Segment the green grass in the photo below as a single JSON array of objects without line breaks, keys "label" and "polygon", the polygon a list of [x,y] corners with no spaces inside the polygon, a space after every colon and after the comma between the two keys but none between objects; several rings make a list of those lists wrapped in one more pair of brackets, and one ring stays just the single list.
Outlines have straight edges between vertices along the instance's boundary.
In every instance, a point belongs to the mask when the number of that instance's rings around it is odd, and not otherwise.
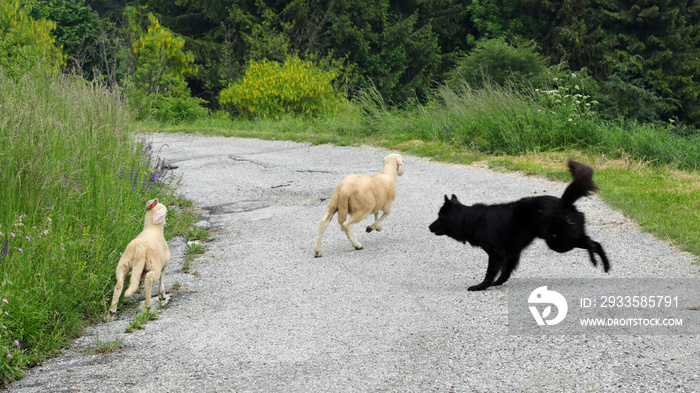
[{"label": "green grass", "polygon": [[99,338],[99,334],[95,338],[93,345],[89,346],[85,349],[85,353],[92,355],[114,353],[120,351],[123,345],[123,343],[120,339],[116,339],[111,341],[101,341]]},{"label": "green grass", "polygon": [[[131,113],[115,92],[71,77],[45,77],[29,76],[10,78],[0,69],[0,183],[0,300],[0,321],[6,328],[0,339],[0,380],[5,383],[19,377],[28,366],[37,363],[70,344],[71,339],[81,334],[85,325],[101,320],[106,313],[112,292],[116,264],[127,243],[142,230],[145,201],[157,197],[169,207],[179,201],[172,191],[177,181],[159,167],[150,147],[138,142],[134,133]],[[191,224],[192,217],[182,217],[176,209],[170,209],[166,237],[173,237],[170,227],[183,231]]]},{"label": "green grass", "polygon": [[131,333],[136,330],[141,330],[145,329],[145,325],[149,321],[154,320],[158,318],[158,312],[149,312],[146,308],[142,308],[132,321],[130,323],[125,330],[125,333]]}]

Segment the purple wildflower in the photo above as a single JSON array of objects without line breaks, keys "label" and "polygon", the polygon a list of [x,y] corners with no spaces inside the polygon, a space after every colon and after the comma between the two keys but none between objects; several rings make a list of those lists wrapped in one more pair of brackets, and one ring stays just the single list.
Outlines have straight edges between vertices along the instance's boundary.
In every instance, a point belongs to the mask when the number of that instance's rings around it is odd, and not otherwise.
[{"label": "purple wildflower", "polygon": [[19,341],[17,340],[15,340],[14,343],[18,348],[20,345]]},{"label": "purple wildflower", "polygon": [[16,235],[12,232],[10,232],[11,237],[14,238],[15,238]]},{"label": "purple wildflower", "polygon": [[12,357],[12,355],[8,353],[7,356],[8,359],[11,359]]},{"label": "purple wildflower", "polygon": [[31,241],[30,237],[29,236],[25,236],[25,237],[27,241]]},{"label": "purple wildflower", "polygon": [[2,303],[3,302],[7,304],[9,304],[8,300],[6,299],[2,299]]},{"label": "purple wildflower", "polygon": [[24,253],[23,252],[22,248],[18,248],[18,250],[20,253]]}]

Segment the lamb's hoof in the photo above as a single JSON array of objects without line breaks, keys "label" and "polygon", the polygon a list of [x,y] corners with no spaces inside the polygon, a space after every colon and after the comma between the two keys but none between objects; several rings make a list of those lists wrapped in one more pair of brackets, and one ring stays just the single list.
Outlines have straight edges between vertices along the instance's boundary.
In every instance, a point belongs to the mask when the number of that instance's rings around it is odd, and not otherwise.
[{"label": "lamb's hoof", "polygon": [[107,316],[106,321],[109,322],[113,321],[115,314],[115,313],[110,311]]},{"label": "lamb's hoof", "polygon": [[361,245],[355,246],[355,249],[358,250],[362,250],[363,248],[363,246]]},{"label": "lamb's hoof", "polygon": [[323,254],[319,251],[315,251],[314,253],[314,257],[317,258],[321,257],[322,255]]},{"label": "lamb's hoof", "polygon": [[367,226],[366,231],[368,233],[372,232],[374,230],[371,226]]}]

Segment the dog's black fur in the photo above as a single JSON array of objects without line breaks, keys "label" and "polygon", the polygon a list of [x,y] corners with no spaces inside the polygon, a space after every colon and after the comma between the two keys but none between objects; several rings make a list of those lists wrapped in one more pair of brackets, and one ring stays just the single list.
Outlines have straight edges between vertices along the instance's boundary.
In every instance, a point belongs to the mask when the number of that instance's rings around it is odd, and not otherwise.
[{"label": "dog's black fur", "polygon": [[[569,159],[568,165],[574,179],[565,190],[561,198],[550,196],[542,196],[525,198],[510,203],[491,205],[478,204],[471,206],[462,205],[454,194],[450,200],[446,195],[444,203],[438,214],[438,219],[429,226],[430,231],[439,236],[446,235],[464,243],[468,242],[485,250],[489,257],[487,272],[484,281],[467,289],[471,291],[483,290],[492,285],[500,285],[507,281],[513,271],[517,267],[521,253],[535,238],[542,238],[552,250],[563,253],[575,248],[582,248],[588,250],[593,266],[598,265],[593,253],[600,255],[605,273],[611,268],[601,244],[586,236],[584,215],[575,208],[574,203],[577,199],[588,195],[597,188],[592,179],[593,171],[590,167]],[[500,271],[499,279],[494,280]]]}]

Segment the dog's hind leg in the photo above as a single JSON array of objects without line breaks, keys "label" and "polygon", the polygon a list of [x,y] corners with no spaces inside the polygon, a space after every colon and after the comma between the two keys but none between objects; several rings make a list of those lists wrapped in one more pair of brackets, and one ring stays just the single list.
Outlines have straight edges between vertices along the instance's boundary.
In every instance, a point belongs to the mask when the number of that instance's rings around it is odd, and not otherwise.
[{"label": "dog's hind leg", "polygon": [[500,251],[489,253],[489,260],[486,274],[484,280],[479,284],[472,286],[467,289],[470,291],[480,291],[485,289],[492,285],[493,281],[501,270],[504,265],[506,261],[506,257],[504,253]]},{"label": "dog's hind leg", "polygon": [[506,282],[509,278],[519,263],[520,255],[519,251],[517,254],[509,256],[506,260],[500,273],[499,278],[491,285],[495,286],[500,285]]},{"label": "dog's hind leg", "polygon": [[585,248],[588,252],[593,265],[597,267],[597,262],[593,253],[597,253],[600,257],[603,265],[604,272],[608,272],[610,268],[610,265],[606,255],[600,243],[597,242],[587,237],[584,243],[580,248]]}]

